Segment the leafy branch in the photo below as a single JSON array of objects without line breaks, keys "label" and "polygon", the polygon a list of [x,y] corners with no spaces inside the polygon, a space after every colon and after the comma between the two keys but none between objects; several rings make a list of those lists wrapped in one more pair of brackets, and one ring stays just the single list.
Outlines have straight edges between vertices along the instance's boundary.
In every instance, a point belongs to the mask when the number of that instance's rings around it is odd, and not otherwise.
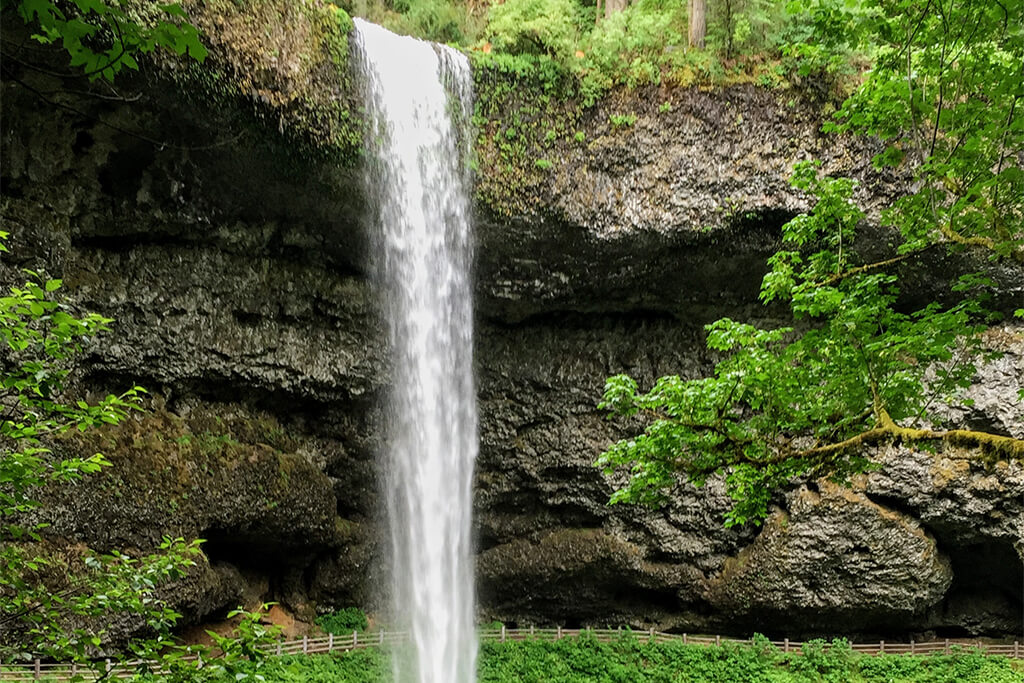
[{"label": "leafy branch", "polygon": [[981,276],[965,276],[955,285],[964,300],[946,309],[934,303],[910,314],[896,309],[898,279],[884,270],[911,257],[911,253],[868,264],[859,263],[856,247],[857,227],[864,217],[851,200],[855,185],[849,179],[819,178],[814,163],[795,167],[792,184],[818,197],[813,212],[795,218],[783,227],[783,248],[772,257],[760,291],[763,302],[786,301],[803,331],[790,327],[765,329],[723,318],[706,327],[708,348],[723,355],[711,377],[687,380],[664,376],[645,394],[631,377],[620,375],[608,379],[601,407],[616,417],[646,416],[650,422],[642,434],[614,443],[597,462],[608,473],[628,467],[630,480],[613,495],[612,501],[660,505],[681,475],[699,485],[715,474],[723,475],[735,505],[725,521],[729,525],[764,519],[772,492],[797,477],[829,477],[838,481],[871,468],[866,449],[888,443],[914,444],[937,443],[975,449],[992,458],[1024,458],[1024,440],[966,430],[944,430],[933,427],[932,406],[939,400],[952,400],[972,382],[976,360],[983,357],[979,339],[987,314],[984,305],[991,283]]},{"label": "leafy branch", "polygon": [[[155,637],[141,639],[135,646],[155,654],[166,644],[170,627],[179,616],[154,594],[161,584],[181,578],[200,554],[198,541],[165,538],[157,553],[137,558],[121,552],[57,551],[42,537],[43,527],[26,522],[26,514],[38,506],[41,488],[70,482],[110,464],[101,454],[59,457],[48,448],[61,433],[118,423],[139,407],[143,390],[138,387],[91,402],[69,397],[69,385],[76,358],[107,330],[111,320],[95,313],[78,314],[59,298],[62,282],[28,270],[28,280],[0,297],[0,403],[0,659],[40,656],[88,664],[103,649],[113,615],[126,614],[142,619]],[[7,233],[0,231],[0,252],[6,252]]]},{"label": "leafy branch", "polygon": [[[137,55],[149,53],[158,48],[168,49],[179,55],[187,55],[202,63],[208,53],[200,41],[198,29],[187,22],[185,13],[179,4],[157,4],[160,17],[152,21],[142,21],[129,14],[126,0],[72,0],[67,4],[46,0],[1,0],[0,13],[13,9],[32,30],[31,39],[42,44],[59,44],[69,57],[70,66],[82,70],[76,73],[59,74],[63,76],[83,75],[92,80],[102,78],[111,83],[122,69],[138,70]],[[4,58],[13,59],[17,56],[4,53]]]}]

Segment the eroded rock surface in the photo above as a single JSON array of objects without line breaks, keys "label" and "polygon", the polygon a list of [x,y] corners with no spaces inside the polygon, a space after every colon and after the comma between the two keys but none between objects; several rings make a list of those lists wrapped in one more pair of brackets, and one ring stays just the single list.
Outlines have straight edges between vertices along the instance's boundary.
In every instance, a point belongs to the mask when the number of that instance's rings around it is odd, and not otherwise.
[{"label": "eroded rock surface", "polygon": [[717,610],[748,621],[753,628],[770,628],[777,618],[795,616],[809,629],[828,630],[830,624],[841,623],[851,630],[886,629],[891,619],[912,620],[940,602],[954,577],[948,559],[939,552],[935,542],[911,516],[879,506],[863,495],[824,482],[819,492],[803,487],[787,497],[785,509],[770,515],[754,542],[728,561],[710,585],[705,597]]}]

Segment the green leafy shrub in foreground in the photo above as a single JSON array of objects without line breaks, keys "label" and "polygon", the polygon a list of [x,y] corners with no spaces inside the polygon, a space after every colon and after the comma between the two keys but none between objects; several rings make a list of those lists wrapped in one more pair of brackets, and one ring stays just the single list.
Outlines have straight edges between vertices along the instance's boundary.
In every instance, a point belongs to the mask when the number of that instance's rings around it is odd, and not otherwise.
[{"label": "green leafy shrub in foreground", "polygon": [[362,631],[368,629],[368,620],[366,614],[357,607],[349,607],[318,617],[315,622],[324,632],[339,635],[350,634],[354,631]]},{"label": "green leafy shrub in foreground", "polygon": [[[481,643],[478,667],[478,683],[674,683],[680,681],[735,683],[1024,683],[1024,674],[1004,657],[990,657],[974,652],[960,652],[949,655],[917,656],[894,655],[872,656],[855,654],[845,640],[808,642],[801,654],[781,652],[762,637],[755,637],[754,645],[728,645],[713,647],[678,643],[657,644],[627,633],[609,644],[587,635],[576,638]],[[370,649],[324,656],[297,656],[272,658],[261,671],[267,683],[307,681],[311,683],[375,683],[392,681],[390,654],[387,650]]]}]

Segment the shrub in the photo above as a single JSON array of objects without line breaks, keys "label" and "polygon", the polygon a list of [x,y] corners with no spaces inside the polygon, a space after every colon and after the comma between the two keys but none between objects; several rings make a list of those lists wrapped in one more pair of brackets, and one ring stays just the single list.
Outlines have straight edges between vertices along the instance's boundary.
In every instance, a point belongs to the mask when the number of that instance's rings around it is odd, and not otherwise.
[{"label": "shrub", "polygon": [[577,37],[573,20],[577,6],[570,0],[509,0],[492,6],[489,13],[489,23],[485,34],[495,50],[517,54],[545,54],[559,61],[567,62],[573,52]]},{"label": "shrub", "polygon": [[602,21],[592,32],[585,50],[585,67],[588,71],[586,78],[601,81],[606,87],[622,83],[631,87],[660,83],[660,65],[666,50],[671,50],[686,44],[680,28],[686,25],[681,3],[640,1]]},{"label": "shrub", "polygon": [[356,631],[366,630],[368,626],[368,620],[366,614],[360,609],[356,607],[348,607],[318,617],[315,622],[324,632],[339,635],[347,634]]}]

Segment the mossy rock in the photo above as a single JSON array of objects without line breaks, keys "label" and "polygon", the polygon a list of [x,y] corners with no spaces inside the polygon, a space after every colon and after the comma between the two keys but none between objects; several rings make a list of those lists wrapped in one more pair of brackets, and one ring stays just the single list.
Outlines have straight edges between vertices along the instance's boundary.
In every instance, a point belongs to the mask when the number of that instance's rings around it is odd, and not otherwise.
[{"label": "mossy rock", "polygon": [[303,155],[329,157],[346,165],[354,165],[362,152],[363,123],[349,62],[352,21],[344,9],[324,0],[214,0],[210,2],[187,0],[182,4],[191,22],[200,29],[202,42],[209,50],[209,58],[201,64],[181,59],[160,59],[163,69],[197,105],[216,108],[240,104],[250,108],[258,121],[278,129],[288,145],[296,146]]}]

